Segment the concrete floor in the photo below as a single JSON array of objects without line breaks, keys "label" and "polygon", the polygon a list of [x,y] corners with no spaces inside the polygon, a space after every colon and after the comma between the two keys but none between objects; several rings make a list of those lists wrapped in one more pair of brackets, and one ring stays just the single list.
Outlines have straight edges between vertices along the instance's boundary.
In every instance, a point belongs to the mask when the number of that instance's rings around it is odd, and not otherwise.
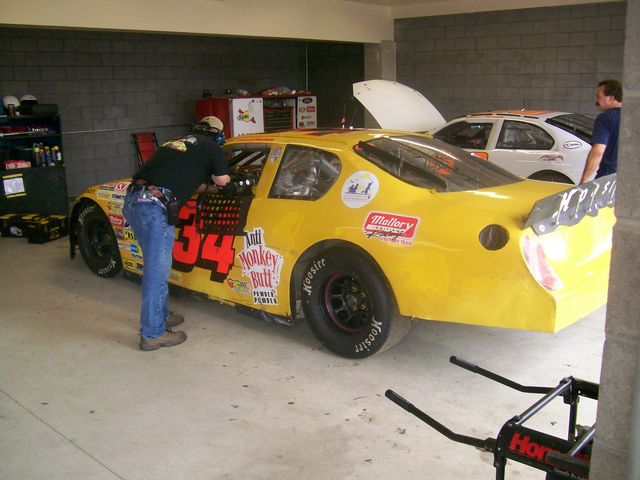
[{"label": "concrete floor", "polygon": [[[137,315],[140,293],[139,284],[121,277],[105,280],[91,273],[80,258],[69,260],[67,238],[42,245],[27,244],[26,239],[0,238],[0,480],[266,479],[294,480],[359,479],[494,479],[491,455],[449,440],[383,397],[390,387],[459,433],[482,438],[495,437],[504,422],[533,403],[538,396],[522,394],[448,363],[449,355],[456,355],[524,384],[554,386],[566,375],[598,382],[604,333],[604,308],[555,335],[419,321],[402,343],[385,353],[363,361],[345,360],[319,347],[305,323],[292,328],[268,324],[223,305],[186,296],[172,298],[172,308],[186,316],[187,343],[147,354],[137,349]],[[568,408],[557,399],[527,424],[557,436],[566,436]],[[543,472],[510,462],[506,478],[524,480],[545,478]],[[596,401],[584,400],[580,405],[579,423],[590,425],[595,419]]]}]

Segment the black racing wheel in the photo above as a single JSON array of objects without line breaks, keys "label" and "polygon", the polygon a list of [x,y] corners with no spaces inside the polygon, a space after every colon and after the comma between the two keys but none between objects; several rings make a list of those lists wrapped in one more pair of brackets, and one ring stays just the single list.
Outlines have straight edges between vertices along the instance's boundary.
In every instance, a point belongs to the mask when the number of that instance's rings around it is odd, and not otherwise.
[{"label": "black racing wheel", "polygon": [[399,315],[393,295],[378,271],[367,259],[350,251],[334,249],[315,257],[308,263],[302,278],[302,305],[305,316],[314,336],[332,352],[348,358],[364,358],[383,351],[392,346],[404,337],[411,326],[411,319]]},{"label": "black racing wheel", "polygon": [[79,249],[84,260],[89,269],[98,275],[106,278],[116,276],[122,269],[122,262],[116,238],[111,224],[105,214],[96,203],[88,202],[82,206],[77,218],[77,236]]}]

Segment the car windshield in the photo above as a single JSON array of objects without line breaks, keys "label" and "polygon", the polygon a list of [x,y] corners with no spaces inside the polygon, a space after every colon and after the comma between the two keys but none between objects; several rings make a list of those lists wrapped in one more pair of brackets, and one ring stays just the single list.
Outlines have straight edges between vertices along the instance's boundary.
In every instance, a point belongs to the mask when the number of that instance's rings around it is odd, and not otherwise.
[{"label": "car windshield", "polygon": [[594,119],[585,115],[575,114],[563,114],[546,120],[546,122],[568,132],[573,134],[585,142],[591,143],[594,123]]},{"label": "car windshield", "polygon": [[513,183],[522,179],[493,164],[475,157],[467,152],[437,140],[413,135],[381,137],[365,142],[361,142],[354,146],[354,152],[396,177],[412,185],[444,192],[473,190]]}]

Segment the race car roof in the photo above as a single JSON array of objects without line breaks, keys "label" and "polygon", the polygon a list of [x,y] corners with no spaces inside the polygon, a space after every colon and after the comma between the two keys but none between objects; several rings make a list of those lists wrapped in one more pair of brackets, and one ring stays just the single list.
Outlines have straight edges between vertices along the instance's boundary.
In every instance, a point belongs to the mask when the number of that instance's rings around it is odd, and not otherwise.
[{"label": "race car roof", "polygon": [[371,114],[383,129],[392,129],[416,132],[423,132],[446,123],[445,119],[435,107],[418,91],[395,81],[379,80],[368,80],[353,84],[353,95]]}]

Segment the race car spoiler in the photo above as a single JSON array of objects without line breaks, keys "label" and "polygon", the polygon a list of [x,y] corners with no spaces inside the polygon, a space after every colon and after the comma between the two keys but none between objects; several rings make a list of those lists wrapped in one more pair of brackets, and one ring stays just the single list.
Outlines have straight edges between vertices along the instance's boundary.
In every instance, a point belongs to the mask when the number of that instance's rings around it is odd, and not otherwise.
[{"label": "race car spoiler", "polygon": [[616,173],[593,180],[585,184],[574,187],[537,201],[525,221],[525,227],[531,227],[539,235],[548,234],[555,230],[558,226],[563,225],[569,226],[577,224],[585,215],[596,216],[601,208],[614,206],[617,181]]}]

